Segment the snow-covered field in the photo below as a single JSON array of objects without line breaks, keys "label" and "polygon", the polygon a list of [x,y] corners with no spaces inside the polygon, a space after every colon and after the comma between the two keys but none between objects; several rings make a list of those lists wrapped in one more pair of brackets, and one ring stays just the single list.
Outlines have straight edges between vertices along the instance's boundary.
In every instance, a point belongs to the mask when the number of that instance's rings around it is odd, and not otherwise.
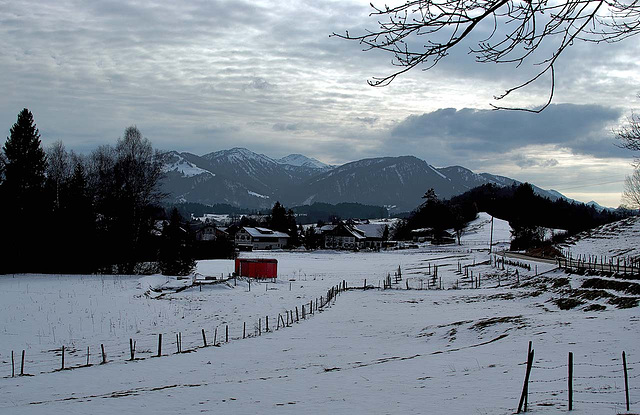
[{"label": "snow-covered field", "polygon": [[[529,406],[537,413],[556,413],[567,409],[567,353],[572,351],[575,359],[574,412],[581,414],[625,412],[620,353],[625,350],[630,367],[631,402],[640,401],[640,345],[638,308],[617,309],[618,299],[634,296],[610,290],[586,290],[581,288],[590,276],[564,274],[549,264],[518,261],[532,269],[511,265],[497,267],[488,252],[488,216],[479,217],[475,231],[465,234],[462,245],[379,252],[253,252],[250,256],[275,257],[279,262],[279,279],[275,284],[240,281],[188,289],[156,298],[146,295],[150,286],[180,285],[186,282],[159,277],[17,275],[0,277],[0,414],[41,413],[101,414],[124,413],[325,413],[389,414],[402,413],[498,414],[515,413],[522,388],[528,341],[532,341],[536,357],[531,376]],[[345,291],[327,308],[302,321],[301,308],[344,280],[351,287],[361,287],[365,281],[375,289]],[[197,272],[206,275],[226,275],[233,270],[233,261],[200,261]],[[275,331],[278,317],[298,307],[301,321]],[[493,241],[508,241],[508,224],[495,220]],[[393,277],[399,266],[403,278],[389,290],[377,290],[388,273]],[[20,352],[26,351],[25,375],[11,378],[11,350],[15,352],[16,375],[20,370]],[[443,290],[425,289],[433,279],[434,266],[438,266],[437,284]],[[176,333],[182,333],[182,349],[193,352],[176,354]],[[75,369],[60,371],[60,347],[66,346],[65,367]],[[129,361],[129,339],[136,341],[136,361]],[[581,303],[569,310],[561,300],[580,297]],[[99,345],[104,344],[109,362],[100,366]],[[216,347],[202,347],[202,328],[211,346],[217,327]],[[160,332],[163,336],[162,357],[155,357]],[[258,322],[264,331],[268,315],[270,332],[257,336]],[[86,364],[87,346],[90,350],[90,367],[78,367]],[[223,340],[228,325],[230,338],[228,344]],[[245,323],[247,339],[242,339]]]}]

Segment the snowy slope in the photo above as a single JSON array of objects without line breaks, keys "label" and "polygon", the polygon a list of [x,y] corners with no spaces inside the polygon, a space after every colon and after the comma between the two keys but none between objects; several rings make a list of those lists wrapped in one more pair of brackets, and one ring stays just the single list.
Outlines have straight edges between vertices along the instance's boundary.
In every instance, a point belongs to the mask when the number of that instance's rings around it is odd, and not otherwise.
[{"label": "snowy slope", "polygon": [[179,153],[173,151],[165,154],[165,163],[162,170],[166,173],[173,172],[180,174],[183,177],[192,177],[200,175],[206,175],[215,176],[215,174],[207,170],[201,168],[190,162]]},{"label": "snowy slope", "polygon": [[626,257],[630,257],[636,259],[640,258],[640,217],[631,217],[626,219],[601,226],[592,230],[581,233],[569,239],[565,243],[558,245],[559,249],[570,251],[571,255],[575,258],[579,256],[595,256],[599,257],[604,256],[611,258],[619,257],[622,259]]},{"label": "snowy slope", "polygon": [[281,164],[299,167],[306,167],[315,169],[326,170],[331,168],[331,166],[321,162],[314,158],[310,158],[300,154],[291,154],[280,159],[276,159],[275,161]]}]

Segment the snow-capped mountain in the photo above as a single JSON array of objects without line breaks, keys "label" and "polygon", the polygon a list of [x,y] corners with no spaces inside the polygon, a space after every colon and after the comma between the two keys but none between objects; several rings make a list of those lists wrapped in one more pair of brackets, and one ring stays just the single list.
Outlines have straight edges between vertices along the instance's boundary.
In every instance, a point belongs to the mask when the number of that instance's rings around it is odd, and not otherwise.
[{"label": "snow-capped mountain", "polygon": [[182,155],[176,151],[165,153],[165,164],[163,170],[165,174],[174,173],[181,175],[181,177],[194,177],[202,174],[207,175],[215,176],[215,174],[207,170],[201,168],[189,161]]},{"label": "snow-capped mountain", "polygon": [[314,158],[310,158],[300,154],[291,154],[280,159],[274,160],[280,164],[298,167],[305,167],[314,169],[325,170],[331,169],[333,167],[321,162]]},{"label": "snow-capped mountain", "polygon": [[[395,211],[409,211],[419,205],[426,190],[432,187],[440,198],[448,198],[484,184],[491,183],[501,186],[509,186],[521,183],[513,179],[486,173],[478,174],[460,166],[437,168],[414,156],[386,157],[365,159],[338,166],[329,166],[317,160],[295,153],[277,160],[244,148],[233,148],[199,156],[189,153],[168,152],[165,170],[164,191],[170,194],[169,200],[197,202],[209,204],[224,203],[246,208],[269,209],[277,200],[288,206],[310,204],[317,202],[331,203],[352,202],[382,206],[394,206]],[[563,196],[554,191],[547,191],[533,186],[537,193],[553,199]]]}]

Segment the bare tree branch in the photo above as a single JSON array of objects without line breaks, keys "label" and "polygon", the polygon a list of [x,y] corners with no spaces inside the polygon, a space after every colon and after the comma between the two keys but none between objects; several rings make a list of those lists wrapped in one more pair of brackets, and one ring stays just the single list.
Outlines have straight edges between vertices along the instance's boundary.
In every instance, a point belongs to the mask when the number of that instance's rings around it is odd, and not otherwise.
[{"label": "bare tree branch", "polygon": [[[370,4],[374,11],[369,15],[379,18],[377,30],[369,30],[359,35],[333,33],[332,36],[357,41],[364,46],[364,51],[376,49],[392,54],[391,64],[399,68],[387,76],[373,77],[368,83],[375,87],[386,86],[399,76],[423,64],[425,70],[432,68],[464,40],[483,30],[478,28],[481,23],[491,24],[490,33],[469,50],[479,63],[511,63],[519,67],[528,59],[536,59],[534,64],[541,67],[536,74],[521,84],[507,90],[503,94],[495,96],[495,100],[500,100],[521,89],[526,88],[546,74],[551,77],[549,98],[545,104],[537,109],[515,108],[493,105],[494,109],[515,109],[539,113],[551,103],[555,87],[555,76],[554,65],[561,54],[576,41],[597,43],[606,42],[612,43],[621,41],[640,33],[640,0],[565,0],[558,2],[539,0],[408,0],[403,5],[379,7]],[[552,46],[551,52],[545,52],[547,46]]]}]

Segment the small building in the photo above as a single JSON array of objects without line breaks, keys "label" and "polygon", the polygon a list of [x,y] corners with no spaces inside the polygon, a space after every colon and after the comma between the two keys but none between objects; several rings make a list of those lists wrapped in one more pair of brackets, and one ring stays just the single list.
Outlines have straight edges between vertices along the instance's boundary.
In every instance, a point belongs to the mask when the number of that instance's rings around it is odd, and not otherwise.
[{"label": "small building", "polygon": [[249,258],[236,258],[235,263],[235,275],[259,279],[273,279],[277,278],[277,259],[257,258],[253,259]]},{"label": "small building", "polygon": [[216,226],[214,222],[207,221],[207,222],[196,221],[189,223],[189,229],[193,234],[196,241],[212,241],[216,240],[218,234]]},{"label": "small building", "polygon": [[235,245],[240,250],[258,250],[279,249],[287,246],[290,238],[288,234],[260,227],[243,227],[236,232],[235,237]]}]

